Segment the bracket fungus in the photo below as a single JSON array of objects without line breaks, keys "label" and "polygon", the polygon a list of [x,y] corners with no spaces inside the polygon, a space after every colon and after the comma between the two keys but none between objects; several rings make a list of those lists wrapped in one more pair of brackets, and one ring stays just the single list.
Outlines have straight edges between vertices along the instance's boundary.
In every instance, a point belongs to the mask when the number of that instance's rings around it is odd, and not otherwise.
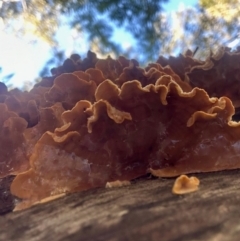
[{"label": "bracket fungus", "polygon": [[20,117],[15,113],[9,110],[5,104],[0,103],[0,113],[1,111],[0,120],[0,144],[1,148],[0,163],[0,177],[4,177],[11,174],[17,174],[29,168],[29,165],[26,153],[27,149],[26,142],[23,134],[27,127],[27,123],[24,119]]},{"label": "bracket fungus", "polygon": [[222,48],[215,54],[210,56],[203,65],[199,65],[192,67],[191,71],[187,74],[190,82],[192,86],[202,88],[206,90],[210,96],[219,97],[224,96],[228,97],[232,100],[234,107],[240,107],[240,89],[239,85],[240,81],[240,52],[230,52],[227,48]]},{"label": "bracket fungus", "polygon": [[[24,200],[18,204],[17,209],[26,208],[49,197],[96,187],[104,187],[109,183],[130,181],[149,172],[158,177],[175,177],[183,174],[240,168],[240,123],[232,121],[235,110],[230,98],[237,95],[219,96],[209,95],[208,91],[207,76],[212,79],[212,75],[196,75],[195,71],[199,69],[206,74],[203,66],[207,64],[209,60],[202,62],[193,59],[192,54],[188,52],[177,59],[169,59],[161,66],[163,60],[150,64],[145,68],[140,68],[136,60],[130,60],[120,57],[116,60],[109,58],[102,60],[98,58],[90,51],[86,59],[82,61],[78,55],[72,57],[72,62],[75,67],[66,69],[68,61],[61,67],[65,69],[62,75],[56,74],[51,84],[45,86],[37,85],[31,90],[32,96],[28,101],[36,104],[35,109],[38,116],[35,122],[30,125],[20,116],[19,112],[10,111],[4,102],[8,96],[8,91],[3,86],[0,95],[2,102],[0,107],[5,114],[1,116],[0,122],[1,130],[0,142],[4,145],[8,142],[8,148],[3,150],[1,176],[12,174],[17,174],[11,185],[12,194]],[[233,61],[237,54],[229,54],[224,52],[214,63],[215,68],[223,68],[221,62],[225,55]],[[229,69],[234,68],[236,79],[240,74],[236,64]],[[6,131],[10,133],[9,138],[5,136]],[[231,75],[226,74],[226,78],[231,79]],[[6,169],[11,164],[11,168]]]}]

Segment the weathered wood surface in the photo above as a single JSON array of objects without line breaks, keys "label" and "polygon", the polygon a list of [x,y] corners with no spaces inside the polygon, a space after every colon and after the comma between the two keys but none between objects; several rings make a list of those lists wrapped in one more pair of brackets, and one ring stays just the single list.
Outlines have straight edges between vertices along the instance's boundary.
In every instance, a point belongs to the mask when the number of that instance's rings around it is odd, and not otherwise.
[{"label": "weathered wood surface", "polygon": [[191,241],[199,240],[224,241],[240,241],[240,170],[195,175],[201,180],[199,191],[187,195],[177,196],[172,194],[171,190],[174,179],[141,179],[136,181],[130,186],[112,189],[97,189],[73,194],[51,202],[33,207],[27,210],[19,212],[3,214],[0,218],[0,240],[59,240],[63,241],[67,240],[116,241],[122,240],[131,241]]}]

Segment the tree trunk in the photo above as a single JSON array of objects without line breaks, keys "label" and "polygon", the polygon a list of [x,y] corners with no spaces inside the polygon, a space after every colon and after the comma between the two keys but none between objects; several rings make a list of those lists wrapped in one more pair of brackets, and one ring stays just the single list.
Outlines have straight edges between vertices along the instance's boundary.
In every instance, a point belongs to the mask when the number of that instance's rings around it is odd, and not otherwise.
[{"label": "tree trunk", "polygon": [[[196,192],[179,196],[171,193],[171,189],[175,179],[157,179],[143,178],[133,181],[132,185],[119,188],[108,189],[102,188],[72,194],[48,203],[34,206],[27,210],[11,213],[6,213],[0,217],[0,240],[62,240],[119,241],[131,241],[135,240],[140,241],[194,241],[196,240],[239,241],[240,235],[240,223],[239,219],[240,215],[240,170],[194,175],[200,179],[200,189]],[[12,200],[9,196],[9,205],[2,210],[10,210]]]}]

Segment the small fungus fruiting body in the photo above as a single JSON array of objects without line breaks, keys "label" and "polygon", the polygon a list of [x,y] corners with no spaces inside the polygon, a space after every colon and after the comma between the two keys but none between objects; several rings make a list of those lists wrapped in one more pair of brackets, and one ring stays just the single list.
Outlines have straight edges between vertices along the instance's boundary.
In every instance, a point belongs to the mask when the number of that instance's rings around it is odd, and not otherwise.
[{"label": "small fungus fruiting body", "polygon": [[[215,87],[217,82],[213,77],[215,72],[221,72],[226,57],[232,65],[225,69],[229,83],[233,72],[236,79],[240,76],[240,66],[234,62],[239,58],[240,53],[230,53],[221,49],[221,54],[211,57],[204,62],[192,59],[190,52],[177,58],[161,58],[155,63],[150,64],[145,68],[141,68],[136,60],[131,60],[121,57],[115,60],[110,57],[100,60],[91,51],[83,61],[75,54],[61,66],[53,70],[54,77],[44,79],[29,92],[8,91],[4,84],[0,85],[0,109],[2,114],[0,120],[0,143],[3,148],[0,160],[0,178],[13,173],[16,176],[11,186],[11,193],[24,201],[15,208],[19,209],[28,207],[49,197],[98,187],[114,186],[144,175],[150,171],[153,175],[161,177],[175,177],[183,174],[240,168],[240,124],[231,120],[238,102],[236,93],[230,87],[228,96],[221,96]],[[191,182],[180,181],[181,185],[191,187]],[[228,97],[235,98],[233,103]]]},{"label": "small fungus fruiting body", "polygon": [[172,191],[174,194],[185,194],[197,191],[200,183],[199,179],[193,176],[189,178],[189,177],[185,175],[180,175],[175,181],[173,186]]}]

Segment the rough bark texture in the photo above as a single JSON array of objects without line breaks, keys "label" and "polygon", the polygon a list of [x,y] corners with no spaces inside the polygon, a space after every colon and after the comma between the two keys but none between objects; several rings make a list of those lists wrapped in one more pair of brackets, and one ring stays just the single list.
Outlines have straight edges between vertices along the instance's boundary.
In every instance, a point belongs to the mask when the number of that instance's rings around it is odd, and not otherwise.
[{"label": "rough bark texture", "polygon": [[98,189],[72,194],[57,200],[44,204],[35,206],[27,210],[19,212],[3,214],[0,218],[0,240],[66,240],[117,241],[121,240],[154,241],[194,241],[196,240],[239,241],[240,233],[240,210],[239,206],[240,202],[240,170],[195,175],[201,180],[200,188],[197,192],[180,196],[174,195],[170,192],[175,179],[151,179],[145,178],[134,181],[131,186],[111,189]]}]

